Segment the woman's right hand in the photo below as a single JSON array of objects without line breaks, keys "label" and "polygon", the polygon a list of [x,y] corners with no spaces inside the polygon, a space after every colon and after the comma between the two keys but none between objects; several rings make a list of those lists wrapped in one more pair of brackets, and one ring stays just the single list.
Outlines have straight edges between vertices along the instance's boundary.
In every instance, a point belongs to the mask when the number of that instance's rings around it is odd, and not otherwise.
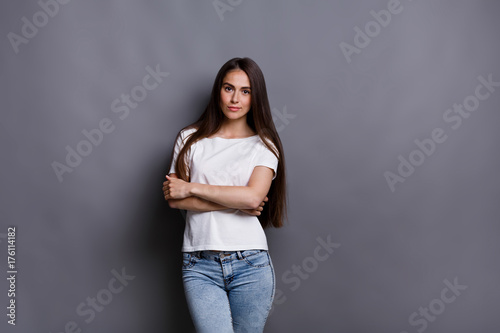
[{"label": "woman's right hand", "polygon": [[261,211],[263,210],[263,206],[264,206],[266,201],[268,201],[268,197],[266,196],[257,209],[240,209],[241,211],[253,216],[257,216],[261,215]]}]

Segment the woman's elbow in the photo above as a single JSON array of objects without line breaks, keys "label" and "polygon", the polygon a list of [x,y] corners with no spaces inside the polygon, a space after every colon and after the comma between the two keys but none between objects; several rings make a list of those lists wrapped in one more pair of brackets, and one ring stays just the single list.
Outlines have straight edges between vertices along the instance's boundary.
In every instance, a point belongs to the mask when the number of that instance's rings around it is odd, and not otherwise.
[{"label": "woman's elbow", "polygon": [[177,208],[177,200],[171,199],[167,200],[168,203],[170,208],[175,209]]},{"label": "woman's elbow", "polygon": [[249,209],[257,209],[260,205],[262,201],[260,198],[255,197],[253,198],[248,203],[249,207],[250,205]]}]

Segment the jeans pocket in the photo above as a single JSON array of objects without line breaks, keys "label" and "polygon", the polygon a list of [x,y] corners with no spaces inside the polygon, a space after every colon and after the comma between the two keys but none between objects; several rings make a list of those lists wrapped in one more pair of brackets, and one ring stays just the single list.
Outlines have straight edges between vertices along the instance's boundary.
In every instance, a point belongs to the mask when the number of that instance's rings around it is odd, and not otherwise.
[{"label": "jeans pocket", "polygon": [[187,252],[183,252],[183,259],[182,268],[184,269],[188,269],[194,267],[194,266],[198,260],[198,259],[193,253]]},{"label": "jeans pocket", "polygon": [[270,266],[270,258],[267,250],[247,250],[242,253],[243,258],[244,260],[249,266],[258,268]]}]

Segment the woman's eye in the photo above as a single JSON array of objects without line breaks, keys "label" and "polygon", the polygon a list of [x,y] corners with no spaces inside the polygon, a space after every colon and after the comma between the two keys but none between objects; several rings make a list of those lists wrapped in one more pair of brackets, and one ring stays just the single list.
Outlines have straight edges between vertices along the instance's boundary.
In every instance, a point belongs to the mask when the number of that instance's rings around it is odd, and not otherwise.
[{"label": "woman's eye", "polygon": [[246,94],[250,94],[250,91],[248,90],[243,90],[243,93]]},{"label": "woman's eye", "polygon": [[228,87],[223,88],[226,90],[224,91],[231,91],[231,89],[232,88]]}]

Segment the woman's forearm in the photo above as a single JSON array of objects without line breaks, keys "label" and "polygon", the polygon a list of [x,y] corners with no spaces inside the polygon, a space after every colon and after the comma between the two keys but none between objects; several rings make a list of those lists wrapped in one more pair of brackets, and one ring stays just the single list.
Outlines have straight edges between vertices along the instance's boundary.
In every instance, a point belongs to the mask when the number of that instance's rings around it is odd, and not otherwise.
[{"label": "woman's forearm", "polygon": [[229,209],[229,207],[224,206],[220,204],[194,196],[193,196],[182,199],[168,199],[169,203],[172,208],[187,210],[202,212]]},{"label": "woman's forearm", "polygon": [[225,208],[244,209],[254,209],[261,203],[255,197],[255,191],[251,188],[247,186],[226,186],[212,185],[197,183],[191,183],[192,185],[190,191],[190,195],[227,207]]}]

